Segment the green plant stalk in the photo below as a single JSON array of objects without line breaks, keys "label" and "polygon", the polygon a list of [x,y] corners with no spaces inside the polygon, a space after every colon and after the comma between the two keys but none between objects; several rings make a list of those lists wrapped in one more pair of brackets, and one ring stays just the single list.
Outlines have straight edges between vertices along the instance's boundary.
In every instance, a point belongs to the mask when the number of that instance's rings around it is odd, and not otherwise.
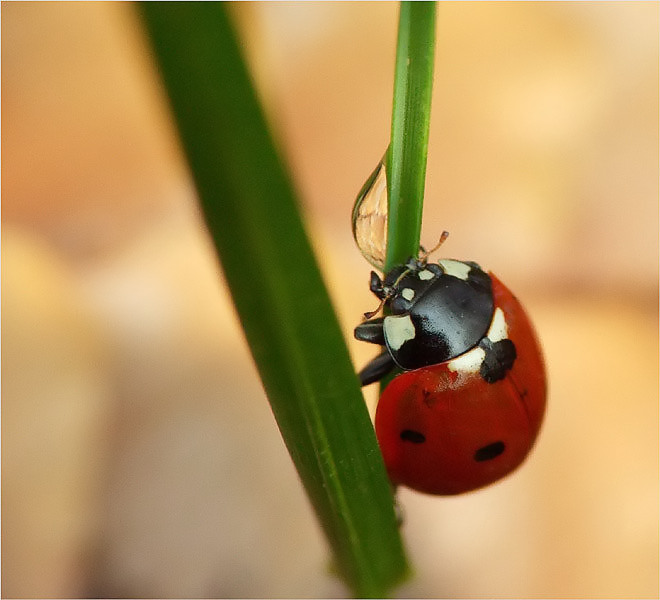
[{"label": "green plant stalk", "polygon": [[395,67],[391,138],[386,160],[388,191],[388,225],[385,273],[395,265],[404,263],[410,256],[416,256],[419,248],[425,181],[433,76],[435,37],[435,2],[417,1],[402,1],[400,5],[399,25]]},{"label": "green plant stalk", "polygon": [[393,496],[353,366],[301,221],[296,196],[288,174],[276,150],[233,32],[225,3],[146,3],[139,5],[164,82],[207,225],[218,252],[231,294],[280,431],[332,548],[337,568],[357,597],[384,597],[405,577],[408,568],[393,508]]}]

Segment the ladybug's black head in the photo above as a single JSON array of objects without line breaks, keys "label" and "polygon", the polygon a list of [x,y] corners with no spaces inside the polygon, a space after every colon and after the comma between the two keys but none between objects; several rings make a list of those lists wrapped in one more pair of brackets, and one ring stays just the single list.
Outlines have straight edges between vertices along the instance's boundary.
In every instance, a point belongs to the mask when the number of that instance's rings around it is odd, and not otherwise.
[{"label": "ladybug's black head", "polygon": [[[372,289],[380,299],[385,299],[385,303],[392,314],[401,314],[409,311],[416,301],[420,297],[430,288],[433,283],[442,273],[441,267],[436,264],[429,264],[411,258],[406,264],[395,267],[386,275],[385,279],[378,288],[378,292]],[[372,285],[374,281],[372,277]]]},{"label": "ladybug's black head", "polygon": [[392,314],[402,314],[410,311],[419,298],[420,298],[431,288],[438,277],[442,275],[442,270],[438,264],[428,264],[424,268],[408,269],[405,273],[401,274],[392,289],[388,305]]}]

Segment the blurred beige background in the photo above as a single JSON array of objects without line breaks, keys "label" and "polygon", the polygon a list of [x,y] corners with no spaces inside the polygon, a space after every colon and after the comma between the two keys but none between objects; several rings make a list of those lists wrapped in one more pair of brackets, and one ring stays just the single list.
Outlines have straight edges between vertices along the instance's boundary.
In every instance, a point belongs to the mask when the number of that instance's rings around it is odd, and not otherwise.
[{"label": "blurred beige background", "polygon": [[[325,545],[280,438],[246,348],[200,216],[159,84],[131,5],[98,3],[3,3],[2,22],[2,596],[265,597],[344,596],[347,592],[331,574]],[[404,534],[417,575],[397,592],[401,597],[586,597],[650,598],[658,596],[658,8],[656,2],[441,3],[438,8],[438,42],[423,240],[431,245],[444,228],[452,232],[443,252],[490,267],[524,300],[544,343],[550,379],[549,411],[539,444],[522,469],[500,484],[468,495],[441,499],[403,491]],[[236,4],[234,8],[262,94],[303,198],[310,232],[357,366],[373,352],[350,339],[353,326],[375,303],[367,288],[369,267],[353,245],[349,220],[353,199],[388,142],[397,7],[395,3],[275,3]]]}]

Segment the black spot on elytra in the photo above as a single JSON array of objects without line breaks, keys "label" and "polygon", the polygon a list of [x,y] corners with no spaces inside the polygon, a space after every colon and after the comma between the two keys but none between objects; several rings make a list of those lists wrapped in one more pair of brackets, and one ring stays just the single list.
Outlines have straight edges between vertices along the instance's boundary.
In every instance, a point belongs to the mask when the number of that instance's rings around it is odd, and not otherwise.
[{"label": "black spot on elytra", "polygon": [[475,453],[473,457],[475,461],[480,462],[491,460],[495,458],[503,453],[505,449],[505,444],[501,441],[497,441],[482,447],[478,449]]},{"label": "black spot on elytra", "polygon": [[485,356],[480,368],[480,374],[487,383],[493,383],[502,379],[506,376],[507,371],[511,369],[517,356],[515,345],[511,340],[507,339],[494,342],[484,337],[478,345],[485,350]]},{"label": "black spot on elytra", "polygon": [[400,437],[403,441],[407,441],[412,443],[419,444],[424,443],[426,440],[425,436],[421,433],[417,431],[407,429],[400,432]]}]

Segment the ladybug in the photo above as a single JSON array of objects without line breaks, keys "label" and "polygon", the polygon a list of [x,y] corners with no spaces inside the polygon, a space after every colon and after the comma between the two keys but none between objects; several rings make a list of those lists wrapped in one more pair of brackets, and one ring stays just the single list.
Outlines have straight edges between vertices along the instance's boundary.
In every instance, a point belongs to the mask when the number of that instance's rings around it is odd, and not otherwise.
[{"label": "ladybug", "polygon": [[362,385],[372,384],[396,369],[403,371],[391,380],[380,397],[375,416],[375,430],[388,473],[394,485],[403,485],[428,494],[452,495],[477,489],[502,478],[522,463],[534,444],[544,415],[546,399],[545,369],[540,346],[529,319],[519,301],[492,273],[485,271],[475,262],[446,259],[428,264],[426,252],[421,258],[411,259],[388,272],[383,281],[375,272],[371,273],[370,289],[380,300],[387,316],[372,318],[378,310],[364,315],[369,319],[355,327],[355,338],[384,346],[384,350],[359,373]]}]

